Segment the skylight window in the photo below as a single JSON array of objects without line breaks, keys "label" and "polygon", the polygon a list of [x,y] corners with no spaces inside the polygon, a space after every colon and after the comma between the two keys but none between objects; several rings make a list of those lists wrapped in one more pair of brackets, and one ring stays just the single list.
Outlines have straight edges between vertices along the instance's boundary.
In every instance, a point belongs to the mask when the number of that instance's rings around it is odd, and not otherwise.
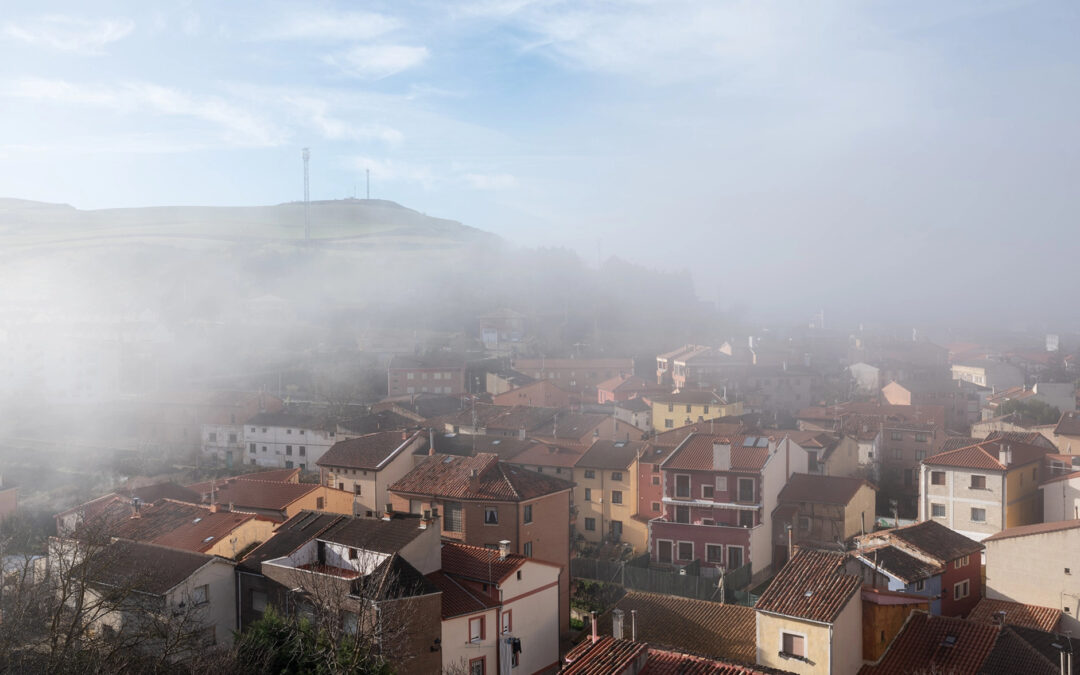
[{"label": "skylight window", "polygon": [[207,536],[203,541],[203,543],[207,543],[214,539],[214,536]]}]

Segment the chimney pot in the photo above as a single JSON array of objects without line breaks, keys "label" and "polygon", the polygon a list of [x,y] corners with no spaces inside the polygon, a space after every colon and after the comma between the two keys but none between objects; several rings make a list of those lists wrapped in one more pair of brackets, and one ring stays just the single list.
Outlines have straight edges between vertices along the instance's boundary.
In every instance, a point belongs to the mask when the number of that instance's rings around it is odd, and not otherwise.
[{"label": "chimney pot", "polygon": [[596,618],[596,614],[595,610],[590,612],[591,634],[591,641],[595,644],[599,640],[597,623]]},{"label": "chimney pot", "polygon": [[499,541],[499,560],[505,560],[509,554],[509,550],[511,542],[505,539]]},{"label": "chimney pot", "polygon": [[624,612],[620,609],[614,609],[612,612],[612,635],[617,640],[623,640],[624,618]]}]

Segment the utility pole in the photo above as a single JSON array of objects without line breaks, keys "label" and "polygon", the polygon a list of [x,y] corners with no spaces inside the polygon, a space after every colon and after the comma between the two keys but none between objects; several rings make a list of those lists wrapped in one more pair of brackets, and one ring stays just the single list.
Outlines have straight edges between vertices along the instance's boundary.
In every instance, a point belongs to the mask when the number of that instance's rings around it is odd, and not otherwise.
[{"label": "utility pole", "polygon": [[304,167],[304,210],[305,232],[305,242],[310,240],[309,200],[309,164],[310,152],[308,147],[302,148],[302,156]]}]

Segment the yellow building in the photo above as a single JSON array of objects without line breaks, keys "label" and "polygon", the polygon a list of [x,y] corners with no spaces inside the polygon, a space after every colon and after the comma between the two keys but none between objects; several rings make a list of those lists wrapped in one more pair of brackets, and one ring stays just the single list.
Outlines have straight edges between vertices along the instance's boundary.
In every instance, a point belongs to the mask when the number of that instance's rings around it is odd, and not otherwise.
[{"label": "yellow building", "polygon": [[862,604],[860,594],[862,582],[859,577],[844,572],[845,554],[811,549],[800,549],[775,578],[755,605],[757,664],[806,675],[855,675],[862,666]]},{"label": "yellow building", "polygon": [[652,421],[654,428],[661,430],[677,428],[718,418],[743,415],[743,402],[730,403],[714,392],[704,391],[683,391],[678,393],[657,395],[650,397],[652,408]]},{"label": "yellow building", "polygon": [[639,497],[638,480],[638,463],[641,452],[649,444],[639,441],[597,440],[576,463],[573,470],[574,487],[574,503],[578,510],[576,530],[592,543],[620,541],[630,543],[638,553],[647,549],[648,521],[637,519]]}]

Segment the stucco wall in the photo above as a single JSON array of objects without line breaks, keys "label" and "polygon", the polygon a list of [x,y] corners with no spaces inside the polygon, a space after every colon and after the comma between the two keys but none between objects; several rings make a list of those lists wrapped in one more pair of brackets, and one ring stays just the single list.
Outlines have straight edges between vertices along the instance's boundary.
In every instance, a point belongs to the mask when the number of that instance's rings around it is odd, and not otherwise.
[{"label": "stucco wall", "polygon": [[1075,635],[1080,628],[1080,623],[1075,619],[1080,613],[1080,527],[1066,530],[984,542],[986,546],[986,596],[992,598],[1068,610],[1068,621]]},{"label": "stucco wall", "polygon": [[[775,668],[803,675],[828,675],[830,671],[831,645],[828,626],[757,612],[757,664]],[[780,657],[783,631],[805,636],[806,660]]]}]

